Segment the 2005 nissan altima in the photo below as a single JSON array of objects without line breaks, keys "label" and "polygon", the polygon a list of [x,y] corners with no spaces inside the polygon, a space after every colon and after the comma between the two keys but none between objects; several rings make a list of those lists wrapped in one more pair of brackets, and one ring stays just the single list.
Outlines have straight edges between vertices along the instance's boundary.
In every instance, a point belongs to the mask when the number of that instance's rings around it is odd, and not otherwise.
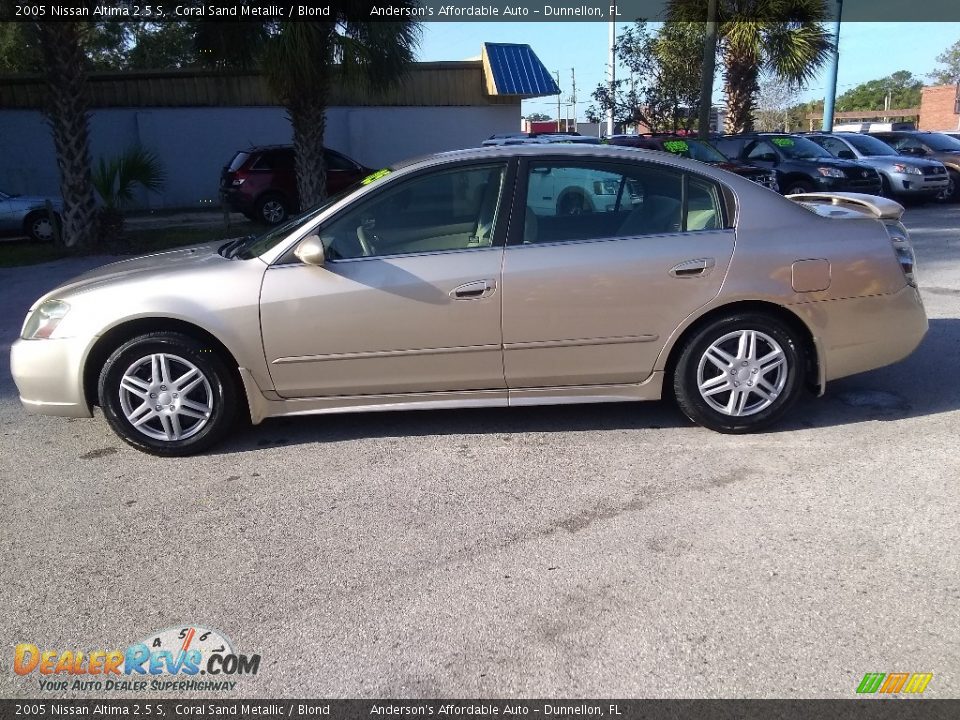
[{"label": "2005 nissan altima", "polygon": [[678,156],[626,148],[554,145],[487,148],[441,154],[376,173],[347,193],[260,237],[167,252],[106,265],[51,291],[32,307],[12,351],[12,369],[24,406],[37,413],[90,418],[95,404],[126,443],[161,456],[194,454],[222,439],[240,412],[258,424],[263,418],[317,413],[647,400],[672,393],[690,419],[716,431],[736,433],[763,429],[783,416],[806,387],[822,393],[827,381],[899,361],[917,348],[928,326],[914,278],[914,258],[898,203],[861,195],[804,195],[788,199],[745,179]]}]

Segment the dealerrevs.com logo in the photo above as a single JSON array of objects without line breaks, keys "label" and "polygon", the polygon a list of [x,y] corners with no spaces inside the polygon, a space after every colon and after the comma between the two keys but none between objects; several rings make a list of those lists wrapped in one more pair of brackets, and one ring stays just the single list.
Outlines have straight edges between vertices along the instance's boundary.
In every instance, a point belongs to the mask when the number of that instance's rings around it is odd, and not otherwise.
[{"label": "dealerrevs.com logo", "polygon": [[230,691],[237,685],[236,676],[257,675],[260,663],[260,654],[236,654],[230,641],[218,631],[193,625],[186,625],[157,632],[123,650],[69,650],[43,649],[32,643],[22,643],[15,646],[13,668],[16,675],[37,677],[40,691],[109,691],[114,690],[147,691]]},{"label": "dealerrevs.com logo", "polygon": [[933,677],[933,673],[866,673],[855,691],[859,694],[923,694]]}]

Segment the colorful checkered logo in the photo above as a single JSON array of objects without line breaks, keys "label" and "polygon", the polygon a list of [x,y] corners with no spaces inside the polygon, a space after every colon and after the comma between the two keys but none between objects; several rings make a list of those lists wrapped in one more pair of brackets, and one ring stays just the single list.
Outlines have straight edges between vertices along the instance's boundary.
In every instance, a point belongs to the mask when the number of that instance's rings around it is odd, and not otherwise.
[{"label": "colorful checkered logo", "polygon": [[859,694],[872,694],[876,693],[889,694],[918,694],[923,693],[933,677],[933,673],[866,673],[855,691]]}]

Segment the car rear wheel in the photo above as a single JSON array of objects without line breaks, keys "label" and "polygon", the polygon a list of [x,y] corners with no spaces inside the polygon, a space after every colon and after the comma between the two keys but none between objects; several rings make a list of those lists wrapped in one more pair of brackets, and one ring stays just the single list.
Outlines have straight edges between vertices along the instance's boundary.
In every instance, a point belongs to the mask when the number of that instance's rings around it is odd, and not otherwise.
[{"label": "car rear wheel", "polygon": [[786,324],[770,316],[750,313],[735,315],[713,321],[695,333],[684,346],[676,366],[673,382],[678,405],[691,420],[710,429],[725,433],[747,433],[765,428],[779,420],[796,400],[802,390],[804,369],[802,343],[795,331]]},{"label": "car rear wheel", "polygon": [[262,197],[258,200],[256,207],[256,219],[269,225],[276,225],[285,221],[289,215],[289,210],[282,196],[275,194],[270,194]]},{"label": "car rear wheel", "polygon": [[39,211],[31,214],[25,219],[24,226],[25,233],[33,240],[37,242],[50,242],[54,240],[54,228],[53,221],[50,216],[46,211]]},{"label": "car rear wheel", "polygon": [[217,353],[208,346],[185,334],[164,332],[142,335],[123,344],[107,360],[99,376],[98,392],[100,405],[110,426],[125,442],[142,451],[161,456],[184,456],[203,451],[222,439],[230,427],[237,411],[237,389],[231,374]]},{"label": "car rear wheel", "polygon": [[800,180],[792,180],[787,183],[787,188],[784,194],[789,195],[808,193],[813,192],[814,188],[812,184],[806,181]]}]

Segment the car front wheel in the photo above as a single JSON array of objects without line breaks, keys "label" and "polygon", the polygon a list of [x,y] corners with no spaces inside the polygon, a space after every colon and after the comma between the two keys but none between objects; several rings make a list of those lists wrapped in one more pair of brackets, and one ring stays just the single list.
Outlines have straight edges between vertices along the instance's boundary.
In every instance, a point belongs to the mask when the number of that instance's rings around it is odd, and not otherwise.
[{"label": "car front wheel", "polygon": [[680,409],[693,421],[715,431],[726,433],[744,433],[759,430],[773,424],[783,416],[798,397],[803,387],[804,366],[801,340],[788,325],[772,317],[759,314],[740,314],[713,321],[695,333],[683,347],[674,373],[674,390]]},{"label": "car front wheel", "polygon": [[184,456],[203,451],[222,439],[232,424],[237,411],[237,390],[231,374],[214,349],[184,334],[163,332],[143,335],[126,342],[109,357],[100,374],[98,392],[100,405],[110,426],[125,442],[142,451],[161,456]]}]

